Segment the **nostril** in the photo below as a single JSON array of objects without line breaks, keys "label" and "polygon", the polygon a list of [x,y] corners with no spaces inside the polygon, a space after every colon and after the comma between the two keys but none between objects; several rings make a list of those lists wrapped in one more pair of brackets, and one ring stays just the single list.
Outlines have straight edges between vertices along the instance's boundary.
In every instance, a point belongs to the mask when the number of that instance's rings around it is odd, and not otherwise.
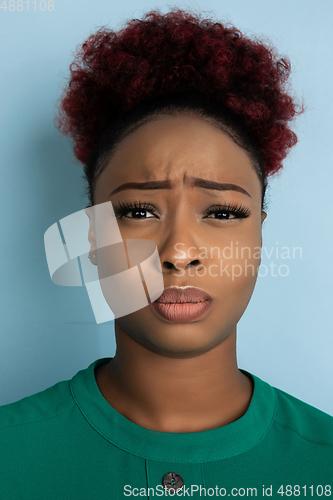
[{"label": "nostril", "polygon": [[191,262],[187,265],[189,266],[193,266],[199,263],[199,261],[197,260],[195,260]]},{"label": "nostril", "polygon": [[165,265],[167,268],[168,269],[172,268],[173,267],[174,267],[172,263],[168,262],[166,262]]}]

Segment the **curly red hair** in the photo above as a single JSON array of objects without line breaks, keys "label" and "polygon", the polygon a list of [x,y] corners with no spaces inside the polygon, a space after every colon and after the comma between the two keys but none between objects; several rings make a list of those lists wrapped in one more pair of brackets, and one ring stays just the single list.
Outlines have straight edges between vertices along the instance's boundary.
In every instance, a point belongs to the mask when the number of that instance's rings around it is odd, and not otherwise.
[{"label": "curly red hair", "polygon": [[70,134],[73,139],[75,157],[83,163],[87,161],[98,139],[109,122],[121,116],[147,98],[188,89],[195,89],[213,97],[239,116],[259,152],[267,175],[271,175],[279,170],[289,150],[297,141],[296,135],[288,126],[288,122],[297,114],[303,111],[303,105],[300,110],[288,92],[287,83],[290,72],[290,62],[285,58],[279,58],[273,48],[257,40],[245,37],[238,29],[191,14],[180,9],[176,9],[164,15],[157,10],[149,11],[142,20],[133,19],[118,33],[102,27],[88,38],[78,50],[70,67],[70,81],[61,100],[56,125],[64,135]]}]

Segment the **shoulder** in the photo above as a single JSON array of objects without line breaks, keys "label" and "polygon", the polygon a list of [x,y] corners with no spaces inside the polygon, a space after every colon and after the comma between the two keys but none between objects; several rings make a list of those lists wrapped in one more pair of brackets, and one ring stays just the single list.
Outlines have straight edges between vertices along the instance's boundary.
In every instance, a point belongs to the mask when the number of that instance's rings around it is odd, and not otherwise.
[{"label": "shoulder", "polygon": [[274,423],[290,435],[298,436],[301,439],[310,443],[331,447],[333,452],[333,417],[309,404],[275,387],[274,387],[277,397],[277,408]]},{"label": "shoulder", "polygon": [[61,381],[46,389],[30,396],[25,397],[15,402],[0,406],[0,431],[11,428],[24,425],[31,423],[53,418],[71,409],[75,404],[70,389],[70,380]]}]

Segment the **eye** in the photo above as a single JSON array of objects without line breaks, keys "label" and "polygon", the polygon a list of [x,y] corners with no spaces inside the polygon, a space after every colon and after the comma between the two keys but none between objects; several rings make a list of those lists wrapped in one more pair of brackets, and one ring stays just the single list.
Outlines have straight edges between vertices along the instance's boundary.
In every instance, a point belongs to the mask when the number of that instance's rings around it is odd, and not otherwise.
[{"label": "eye", "polygon": [[[140,219],[154,218],[154,216],[150,217],[145,217],[145,215],[148,211],[152,213],[156,211],[152,205],[145,203],[140,202],[128,203],[122,203],[118,200],[118,204],[114,206],[114,212],[117,218]],[[127,217],[127,214],[131,214],[132,216]]]},{"label": "eye", "polygon": [[[154,207],[148,203],[137,201],[130,203],[123,203],[118,200],[118,204],[113,207],[116,217],[121,219],[124,218],[136,220],[154,218],[154,215],[150,217],[146,217],[148,211],[152,214],[156,212]],[[224,221],[240,219],[249,217],[252,214],[248,208],[241,205],[233,204],[222,205],[218,204],[208,208],[204,214],[207,218],[218,220],[224,220]],[[211,217],[211,215],[215,215],[217,217]]]},{"label": "eye", "polygon": [[[250,210],[246,207],[241,205],[229,204],[227,205],[216,205],[206,210],[205,214],[207,218],[213,218],[219,220],[230,220],[246,218],[250,216],[251,214]],[[210,217],[210,215],[215,215],[218,217]]]}]

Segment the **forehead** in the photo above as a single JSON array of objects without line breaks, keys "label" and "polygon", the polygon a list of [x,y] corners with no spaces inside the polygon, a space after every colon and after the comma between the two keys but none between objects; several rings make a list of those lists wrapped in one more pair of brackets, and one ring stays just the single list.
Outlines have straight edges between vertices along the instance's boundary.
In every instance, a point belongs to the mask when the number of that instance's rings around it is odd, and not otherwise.
[{"label": "forehead", "polygon": [[129,181],[146,181],[169,180],[175,185],[182,184],[184,178],[194,176],[218,182],[234,183],[251,192],[251,196],[260,196],[261,189],[259,178],[252,164],[247,152],[235,143],[232,138],[207,119],[188,116],[174,116],[158,115],[150,122],[144,124],[120,142],[96,185],[96,192],[105,183],[112,188]]}]

